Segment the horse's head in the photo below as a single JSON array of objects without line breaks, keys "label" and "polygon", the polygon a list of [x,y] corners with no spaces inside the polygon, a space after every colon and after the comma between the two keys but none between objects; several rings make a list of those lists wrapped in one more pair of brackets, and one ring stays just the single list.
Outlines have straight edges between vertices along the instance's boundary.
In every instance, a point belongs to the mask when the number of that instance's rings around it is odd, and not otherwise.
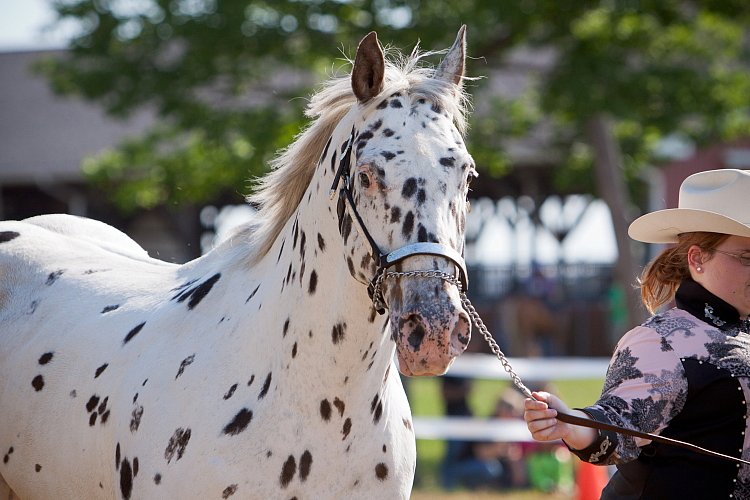
[{"label": "horse's head", "polygon": [[[350,83],[358,101],[351,138],[339,146],[337,167],[341,176],[333,187],[349,186],[349,201],[344,190],[340,192],[336,206],[350,274],[360,281],[368,284],[382,269],[383,256],[406,247],[409,256],[387,269],[392,272],[439,271],[454,276],[463,266],[464,235],[469,184],[476,173],[473,160],[467,151],[462,136],[465,100],[462,89],[465,55],[465,31],[462,27],[454,44],[436,70],[412,67],[409,72],[391,73],[375,34],[367,35],[359,44]],[[455,357],[464,351],[470,339],[471,326],[468,314],[462,309],[458,287],[441,278],[419,275],[389,276],[382,280],[382,296],[389,311],[391,336],[396,343],[400,370],[404,375],[437,375],[445,372]],[[417,243],[433,244],[412,246]]]}]

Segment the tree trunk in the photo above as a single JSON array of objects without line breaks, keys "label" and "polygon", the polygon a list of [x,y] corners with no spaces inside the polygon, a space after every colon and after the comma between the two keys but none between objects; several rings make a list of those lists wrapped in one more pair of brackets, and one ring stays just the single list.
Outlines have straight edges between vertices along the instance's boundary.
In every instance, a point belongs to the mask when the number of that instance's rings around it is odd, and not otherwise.
[{"label": "tree trunk", "polygon": [[[629,214],[630,201],[622,169],[622,158],[619,146],[614,136],[610,117],[600,113],[590,118],[586,125],[586,132],[594,153],[594,163],[595,177],[598,194],[607,204],[610,210],[619,254],[615,266],[615,280],[622,287],[626,300],[628,327],[640,324],[647,314],[641,304],[638,289],[633,286],[640,271],[631,248],[632,241],[626,232],[631,221]],[[625,332],[614,332],[619,336]]]}]

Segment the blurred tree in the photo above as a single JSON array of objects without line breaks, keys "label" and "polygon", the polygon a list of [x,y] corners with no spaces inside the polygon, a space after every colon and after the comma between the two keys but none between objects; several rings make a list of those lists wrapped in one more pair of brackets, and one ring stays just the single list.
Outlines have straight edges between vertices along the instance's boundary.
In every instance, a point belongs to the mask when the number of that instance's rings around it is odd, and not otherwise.
[{"label": "blurred tree", "polygon": [[[498,138],[523,133],[543,121],[554,126],[557,149],[562,155],[556,181],[561,190],[597,194],[610,205],[620,254],[616,273],[626,290],[637,272],[626,231],[638,193],[640,170],[655,160],[656,147],[666,135],[678,134],[698,142],[748,134],[750,102],[747,31],[750,6],[745,0],[607,0],[595,1],[393,0],[53,0],[61,19],[75,19],[81,28],[66,58],[46,61],[41,68],[59,92],[75,93],[100,102],[114,115],[126,115],[141,106],[152,106],[164,121],[144,137],[122,145],[119,149],[88,161],[84,167],[93,180],[110,192],[123,210],[189,201],[199,203],[247,191],[247,179],[264,171],[267,158],[278,148],[289,143],[302,124],[302,98],[321,75],[339,65],[331,62],[338,49],[351,56],[360,37],[370,30],[379,30],[382,39],[408,52],[418,36],[425,48],[448,47],[460,23],[468,24],[470,49],[469,75],[483,75],[507,64],[510,49],[521,46],[551,52],[550,65],[536,70],[529,91],[513,101],[490,96],[486,90],[488,79],[471,83],[477,105],[469,146],[485,175],[501,177],[511,166]],[[640,315],[634,293],[628,294],[631,322]]]}]

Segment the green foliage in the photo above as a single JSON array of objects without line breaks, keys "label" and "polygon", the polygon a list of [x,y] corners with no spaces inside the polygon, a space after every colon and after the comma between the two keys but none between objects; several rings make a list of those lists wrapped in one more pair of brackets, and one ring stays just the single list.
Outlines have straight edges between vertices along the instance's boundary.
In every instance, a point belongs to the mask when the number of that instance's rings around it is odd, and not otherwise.
[{"label": "green foliage", "polygon": [[637,179],[639,170],[653,159],[654,145],[665,135],[677,132],[698,142],[749,134],[750,78],[746,40],[750,5],[741,0],[608,0],[593,3],[581,0],[498,2],[494,0],[265,0],[52,0],[61,18],[78,20],[82,33],[70,43],[70,57],[45,61],[40,68],[58,92],[78,94],[102,104],[112,115],[125,116],[144,105],[157,112],[164,122],[145,135],[87,163],[86,170],[96,184],[109,191],[124,210],[184,201],[205,202],[223,193],[245,194],[247,178],[261,174],[273,150],[288,143],[303,123],[300,110],[313,84],[346,62],[341,54],[352,56],[358,40],[370,30],[377,30],[382,40],[408,52],[420,38],[423,48],[448,47],[461,23],[469,27],[469,75],[486,75],[507,65],[508,50],[519,46],[547,48],[554,53],[553,66],[532,70],[530,90],[512,98],[488,99],[487,78],[473,83],[472,92],[484,100],[477,101],[470,146],[484,175],[502,177],[512,166],[499,138],[523,134],[545,119],[557,132],[557,149],[563,152],[558,184],[593,193],[590,155],[582,126],[593,114],[606,113],[615,118],[628,180]]}]

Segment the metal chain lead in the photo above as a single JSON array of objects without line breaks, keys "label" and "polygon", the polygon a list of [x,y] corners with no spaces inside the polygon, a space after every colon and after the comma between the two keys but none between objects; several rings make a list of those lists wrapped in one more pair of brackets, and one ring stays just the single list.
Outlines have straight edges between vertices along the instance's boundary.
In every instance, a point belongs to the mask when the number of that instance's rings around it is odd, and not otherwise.
[{"label": "metal chain lead", "polygon": [[384,280],[388,277],[417,277],[440,278],[454,285],[458,288],[459,293],[462,304],[469,315],[473,324],[477,327],[493,353],[500,362],[503,368],[508,374],[516,388],[522,392],[526,397],[532,397],[531,392],[523,383],[520,378],[515,372],[504,354],[495,340],[490,333],[464,291],[461,282],[453,275],[437,270],[425,271],[385,272],[379,275],[374,284],[373,301],[376,308],[381,307],[386,308],[385,300],[382,294],[381,287]]}]

